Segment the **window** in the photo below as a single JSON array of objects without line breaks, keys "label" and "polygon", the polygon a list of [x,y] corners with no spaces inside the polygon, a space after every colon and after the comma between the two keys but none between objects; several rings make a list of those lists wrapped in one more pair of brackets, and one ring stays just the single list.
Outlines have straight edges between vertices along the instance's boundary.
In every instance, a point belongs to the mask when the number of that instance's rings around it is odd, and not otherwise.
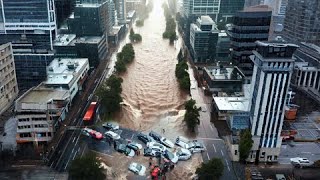
[{"label": "window", "polygon": [[238,153],[237,149],[236,151],[235,149],[235,155],[239,154]]}]

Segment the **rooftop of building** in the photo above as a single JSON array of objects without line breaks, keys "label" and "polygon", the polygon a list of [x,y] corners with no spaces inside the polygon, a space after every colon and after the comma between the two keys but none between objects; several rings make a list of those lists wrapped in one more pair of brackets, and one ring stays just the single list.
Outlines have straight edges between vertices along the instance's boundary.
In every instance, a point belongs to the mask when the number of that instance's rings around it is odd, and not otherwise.
[{"label": "rooftop of building", "polygon": [[239,12],[261,12],[272,11],[272,8],[270,6],[266,5],[255,5],[257,6],[252,6],[245,8],[241,11]]},{"label": "rooftop of building", "polygon": [[82,43],[95,44],[99,43],[102,39],[102,37],[100,36],[82,36],[77,38],[75,34],[59,34],[53,44],[55,46],[73,46],[77,43]]},{"label": "rooftop of building", "polygon": [[301,44],[314,50],[319,54],[320,54],[320,47],[314,44],[305,42],[301,42]]},{"label": "rooftop of building", "polygon": [[295,62],[295,67],[299,69],[299,70],[306,71],[318,71],[318,68],[317,68],[313,66],[307,62]]},{"label": "rooftop of building", "polygon": [[202,25],[212,25],[216,23],[211,19],[211,17],[210,16],[202,16],[198,18],[197,21]]},{"label": "rooftop of building", "polygon": [[227,67],[221,66],[206,66],[208,67],[204,67],[204,69],[210,77],[210,79],[214,81],[215,80],[243,80],[245,76],[244,75],[241,71],[237,66],[225,66]]},{"label": "rooftop of building", "polygon": [[249,111],[249,101],[250,99],[246,97],[213,97],[214,101],[216,105],[220,111]]},{"label": "rooftop of building", "polygon": [[15,109],[16,111],[31,110],[39,111],[48,109],[47,108],[47,104],[54,100],[63,100],[63,101],[69,98],[69,93],[67,90],[59,89],[46,88],[41,84],[38,86],[30,89],[26,92],[20,97],[16,100],[16,104]]},{"label": "rooftop of building", "polygon": [[88,59],[86,58],[55,58],[50,64],[47,68],[47,79],[44,84],[69,84],[76,75],[82,70],[84,66],[88,65]]},{"label": "rooftop of building", "polygon": [[80,3],[82,4],[78,3],[77,2],[76,7],[92,8],[96,8],[100,6],[102,5],[98,3]]},{"label": "rooftop of building", "polygon": [[58,34],[53,44],[55,46],[66,46],[70,44],[75,38],[76,40],[76,35],[74,34]]}]

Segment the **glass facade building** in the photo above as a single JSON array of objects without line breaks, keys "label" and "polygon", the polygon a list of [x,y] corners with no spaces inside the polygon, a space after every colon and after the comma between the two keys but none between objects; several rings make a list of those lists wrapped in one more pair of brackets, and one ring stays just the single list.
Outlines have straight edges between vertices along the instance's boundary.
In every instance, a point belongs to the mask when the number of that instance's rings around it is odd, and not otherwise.
[{"label": "glass facade building", "polygon": [[237,13],[233,19],[232,24],[227,24],[227,34],[229,35],[231,43],[231,56],[233,64],[239,67],[246,76],[251,76],[253,69],[253,64],[249,57],[252,53],[252,52],[256,47],[255,41],[259,40],[262,41],[268,41],[271,19],[272,15],[272,11],[266,6],[255,6],[246,9]]},{"label": "glass facade building", "polygon": [[229,22],[233,19],[232,18],[236,12],[243,10],[244,6],[245,0],[221,0],[220,5],[220,9],[218,17],[218,21],[216,22]]},{"label": "glass facade building", "polygon": [[50,60],[53,56],[52,52],[53,48],[53,41],[56,37],[57,31],[54,0],[1,0],[0,7],[0,44],[12,42],[17,78],[19,89],[26,89],[36,85],[46,78],[46,74],[45,69]]}]

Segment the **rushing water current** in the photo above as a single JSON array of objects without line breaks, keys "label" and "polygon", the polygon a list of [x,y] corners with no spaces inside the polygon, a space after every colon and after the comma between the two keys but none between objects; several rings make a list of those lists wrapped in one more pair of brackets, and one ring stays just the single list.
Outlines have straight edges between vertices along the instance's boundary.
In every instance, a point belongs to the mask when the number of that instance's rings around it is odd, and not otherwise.
[{"label": "rushing water current", "polygon": [[[134,43],[135,58],[134,62],[128,66],[126,73],[121,75],[123,79],[122,87],[123,89],[122,95],[124,103],[122,109],[117,118],[119,118],[122,125],[138,130],[161,129],[167,128],[172,130],[178,126],[182,129],[183,104],[187,96],[186,94],[180,91],[178,83],[175,76],[175,66],[177,62],[177,55],[181,46],[181,40],[180,36],[174,44],[170,45],[168,40],[161,37],[165,29],[165,20],[162,7],[163,0],[153,0],[154,7],[148,18],[144,22],[144,26],[140,27],[133,26],[134,31],[142,35],[142,43]],[[129,42],[128,37],[125,42]]]}]

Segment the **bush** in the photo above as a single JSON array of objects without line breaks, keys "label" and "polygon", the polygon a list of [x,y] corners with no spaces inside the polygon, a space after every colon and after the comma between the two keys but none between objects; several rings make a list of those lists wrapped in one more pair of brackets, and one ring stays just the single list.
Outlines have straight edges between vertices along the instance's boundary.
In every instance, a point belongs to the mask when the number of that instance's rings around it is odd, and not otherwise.
[{"label": "bush", "polygon": [[140,27],[144,25],[144,20],[137,20],[136,22],[136,26],[139,27]]}]

